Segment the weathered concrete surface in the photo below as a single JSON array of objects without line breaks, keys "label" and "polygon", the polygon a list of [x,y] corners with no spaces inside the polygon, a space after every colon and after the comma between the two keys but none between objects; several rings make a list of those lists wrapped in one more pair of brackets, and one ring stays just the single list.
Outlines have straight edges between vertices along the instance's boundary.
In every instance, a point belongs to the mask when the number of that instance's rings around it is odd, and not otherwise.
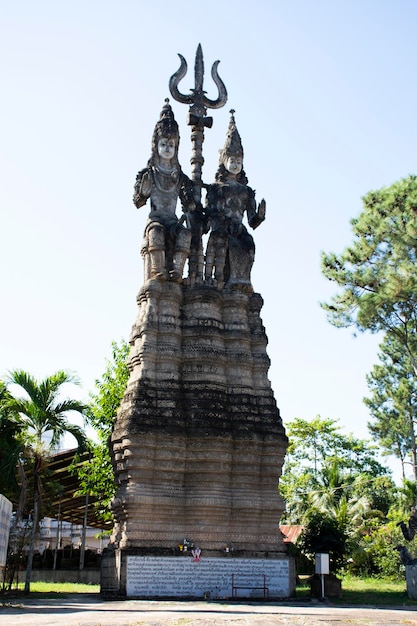
[{"label": "weathered concrete surface", "polygon": [[193,601],[104,601],[94,594],[69,595],[66,599],[39,599],[32,598],[21,600],[13,607],[0,607],[0,625],[51,626],[109,626],[147,625],[158,626],[187,626],[240,625],[253,624],[259,626],[291,625],[302,626],[339,626],[348,625],[377,626],[417,625],[417,608],[335,607],[327,603],[298,602],[288,603],[232,603]]},{"label": "weathered concrete surface", "polygon": [[286,550],[278,526],[284,507],[277,488],[287,444],[287,440],[268,376],[267,338],[260,315],[263,301],[259,294],[247,294],[239,291],[221,292],[212,287],[184,288],[174,283],[150,280],[141,288],[138,298],[139,311],[131,336],[130,380],[113,429],[111,447],[118,489],[112,504],[115,521],[112,543],[122,550],[141,549],[155,555],[155,549],[173,551],[185,537],[203,551],[203,556],[221,556],[226,546],[233,546],[240,556],[252,557],[264,552],[285,554]]},{"label": "weathered concrete surface", "polygon": [[408,596],[412,599],[417,599],[417,563],[406,565],[406,578],[407,590]]},{"label": "weathered concrete surface", "polygon": [[[164,569],[160,564],[151,569],[154,587],[147,587],[147,593],[128,593],[134,576],[141,574],[128,568],[134,557],[178,557],[186,550],[216,559],[230,556],[261,561],[275,559],[275,572],[282,562],[292,562],[278,526],[285,506],[277,489],[288,442],[268,376],[270,361],[266,349],[268,341],[260,314],[264,299],[253,290],[250,276],[255,254],[255,243],[243,223],[244,216],[253,230],[265,220],[266,202],[257,203],[243,168],[243,147],[232,113],[214,184],[208,187],[204,209],[201,201],[203,121],[207,106],[214,107],[213,101],[205,101],[200,85],[189,102],[195,101],[190,110],[193,150],[191,180],[182,172],[178,160],[179,129],[167,99],[152,137],[152,154],[146,168],[139,171],[134,188],[134,203],[138,209],[150,201],[150,210],[141,250],[144,261],[144,282],[137,296],[138,312],[130,337],[129,381],[112,430],[110,448],[117,490],[111,506],[115,522],[109,548],[103,553],[101,584],[102,596],[158,597],[156,580]],[[168,591],[171,597],[221,597],[217,569],[212,578],[213,586],[192,593],[183,580],[174,577],[175,585]],[[295,587],[294,565],[287,567],[288,584],[283,588],[268,584],[270,598],[290,597]],[[202,84],[202,53],[200,47],[196,59],[196,81]],[[178,100],[177,75],[171,78],[171,93]],[[218,107],[226,102],[226,91],[219,88]],[[204,256],[202,234],[211,231]],[[184,212],[180,219],[175,215],[178,199]]]}]

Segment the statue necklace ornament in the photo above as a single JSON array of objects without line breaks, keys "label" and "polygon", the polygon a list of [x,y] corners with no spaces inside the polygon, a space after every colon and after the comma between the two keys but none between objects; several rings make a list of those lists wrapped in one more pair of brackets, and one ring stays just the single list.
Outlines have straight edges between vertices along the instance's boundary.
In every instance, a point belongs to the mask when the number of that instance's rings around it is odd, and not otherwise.
[{"label": "statue necklace ornament", "polygon": [[178,172],[173,168],[170,170],[165,169],[160,165],[154,165],[155,173],[154,180],[156,188],[161,192],[167,194],[171,194],[178,191],[179,179]]}]

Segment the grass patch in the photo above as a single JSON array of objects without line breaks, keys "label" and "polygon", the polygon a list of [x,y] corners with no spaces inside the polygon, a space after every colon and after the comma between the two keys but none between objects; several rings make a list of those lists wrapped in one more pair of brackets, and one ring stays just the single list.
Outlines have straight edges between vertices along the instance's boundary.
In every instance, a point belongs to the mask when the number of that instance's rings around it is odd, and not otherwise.
[{"label": "grass patch", "polygon": [[[47,582],[37,581],[35,582],[31,582],[30,589],[30,594],[31,596],[35,594],[40,597],[52,597],[58,594],[62,597],[76,593],[94,593],[98,594],[100,591],[100,585],[96,584],[71,583],[67,582]],[[24,586],[24,582],[20,582],[17,587],[13,587],[12,591],[6,594],[2,593],[1,597],[16,597],[23,594]]]},{"label": "grass patch", "polygon": [[342,580],[342,586],[343,598],[338,602],[342,601],[346,604],[365,604],[372,605],[401,606],[405,605],[410,606],[416,605],[416,601],[410,599],[407,594],[405,580],[396,580],[373,578],[359,578],[347,577]]},{"label": "grass patch", "polygon": [[[404,579],[397,580],[367,577],[361,578],[349,576],[342,578],[342,598],[330,598],[329,601],[335,605],[360,605],[383,606],[417,606],[417,601],[409,598],[407,594],[405,576]],[[305,579],[301,579],[300,584],[296,587],[296,598],[306,598],[310,597],[310,589],[308,584]]]}]

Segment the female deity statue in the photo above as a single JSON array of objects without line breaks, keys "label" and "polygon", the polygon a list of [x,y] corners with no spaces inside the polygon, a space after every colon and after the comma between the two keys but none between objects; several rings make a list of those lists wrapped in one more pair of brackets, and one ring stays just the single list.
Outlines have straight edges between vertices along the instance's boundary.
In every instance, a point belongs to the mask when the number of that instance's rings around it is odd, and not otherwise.
[{"label": "female deity statue", "polygon": [[162,280],[169,279],[181,283],[185,263],[190,252],[191,234],[189,229],[183,226],[185,215],[179,220],[176,214],[176,205],[179,197],[184,211],[193,211],[195,207],[192,182],[182,171],[178,161],[179,130],[167,98],[158,122],[155,127],[152,139],[152,154],[145,169],[139,171],[134,188],[133,201],[137,208],[143,207],[150,197],[150,212],[145,229],[143,245],[141,250],[144,260],[144,280],[151,278]]},{"label": "female deity statue", "polygon": [[236,127],[233,110],[231,110],[231,117],[224,148],[220,152],[219,167],[216,174],[216,182],[208,187],[206,201],[206,210],[211,230],[206,252],[205,280],[209,283],[213,281],[213,274],[219,288],[239,288],[247,292],[252,292],[250,274],[254,259],[255,249],[253,238],[243,224],[243,218],[246,211],[249,226],[255,229],[265,218],[266,203],[262,198],[257,208],[254,190],[250,188],[243,167],[243,150],[239,133]]}]

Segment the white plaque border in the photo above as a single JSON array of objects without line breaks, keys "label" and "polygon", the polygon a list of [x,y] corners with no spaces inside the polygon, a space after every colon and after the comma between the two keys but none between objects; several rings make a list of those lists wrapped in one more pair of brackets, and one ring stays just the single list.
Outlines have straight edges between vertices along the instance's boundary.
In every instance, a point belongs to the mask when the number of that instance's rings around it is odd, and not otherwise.
[{"label": "white plaque border", "polygon": [[219,599],[230,598],[285,598],[290,596],[295,586],[290,582],[294,576],[294,565],[291,558],[273,559],[258,559],[202,557],[200,561],[195,561],[190,557],[160,557],[127,555],[126,568],[126,596],[142,598],[164,597],[203,598]]}]

